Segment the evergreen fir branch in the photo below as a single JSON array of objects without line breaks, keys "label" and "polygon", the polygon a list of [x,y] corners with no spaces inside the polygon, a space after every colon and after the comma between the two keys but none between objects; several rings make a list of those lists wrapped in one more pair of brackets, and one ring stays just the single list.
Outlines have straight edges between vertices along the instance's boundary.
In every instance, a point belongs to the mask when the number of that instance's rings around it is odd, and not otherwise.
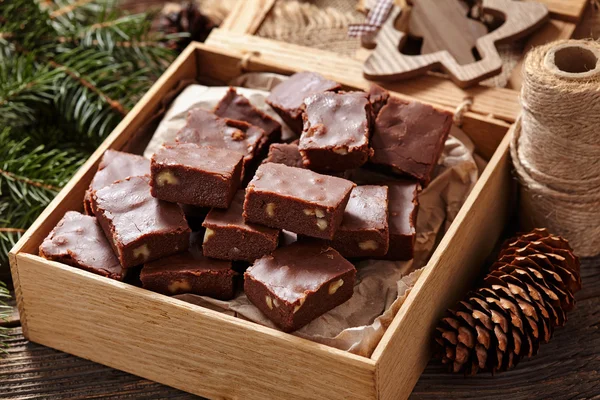
[{"label": "evergreen fir branch", "polygon": [[[12,307],[7,304],[8,300],[11,298],[9,290],[3,282],[0,282],[0,321],[6,321],[12,312]],[[0,327],[0,341],[8,339],[7,328],[3,327]],[[6,355],[6,346],[3,342],[0,346],[0,351]]]}]

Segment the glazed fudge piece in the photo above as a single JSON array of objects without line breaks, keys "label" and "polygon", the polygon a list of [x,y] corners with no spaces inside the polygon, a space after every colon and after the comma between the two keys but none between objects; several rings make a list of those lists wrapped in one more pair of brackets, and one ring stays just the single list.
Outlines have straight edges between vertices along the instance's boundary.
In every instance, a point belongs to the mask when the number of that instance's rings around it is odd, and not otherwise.
[{"label": "glazed fudge piece", "polygon": [[270,163],[268,162],[283,164],[292,167],[300,168],[304,168],[304,161],[300,152],[298,148],[298,144],[275,143],[270,145],[269,152],[263,163]]},{"label": "glazed fudge piece", "polygon": [[356,270],[352,264],[346,260],[334,249],[324,244],[311,242],[297,243],[277,249],[273,253],[258,260],[245,272],[244,291],[249,300],[274,323],[285,332],[295,331],[325,313],[350,299],[353,294]]},{"label": "glazed fudge piece", "polygon": [[306,97],[314,94],[338,90],[341,86],[333,81],[326,79],[319,74],[312,72],[300,72],[291,76],[286,80],[275,87],[271,92],[266,101],[281,117],[291,129],[299,135],[302,131],[303,124],[302,115],[303,102]]},{"label": "glazed fudge piece", "polygon": [[386,105],[389,98],[389,92],[378,85],[372,84],[369,89],[368,94],[368,98],[371,104],[372,114],[372,121],[374,122],[381,109]]},{"label": "glazed fudge piece", "polygon": [[89,187],[84,196],[84,209],[86,213],[90,215],[94,214],[92,207],[92,195],[93,191],[97,190],[109,185],[118,180],[121,180],[130,176],[141,176],[150,174],[150,161],[141,156],[109,149],[105,151],[99,164],[98,169]]},{"label": "glazed fudge piece", "polygon": [[194,143],[203,146],[232,150],[244,154],[244,167],[253,164],[259,148],[266,143],[266,136],[265,131],[258,127],[249,124],[245,122],[221,118],[210,112],[201,108],[196,108],[189,111],[186,126],[179,131],[176,137],[176,141],[180,143]]},{"label": "glazed fudge piece", "polygon": [[253,261],[275,250],[278,246],[279,230],[244,222],[243,213],[244,191],[239,191],[235,196],[231,205],[227,210],[212,209],[207,216],[203,224],[206,229],[204,238],[203,251],[205,256],[218,259],[229,260]]},{"label": "glazed fudge piece", "polygon": [[81,214],[73,211],[68,211],[57,225],[44,240],[39,248],[40,256],[47,259],[59,262],[97,274],[117,280],[122,281],[124,277],[124,271],[120,264],[95,217]]},{"label": "glazed fudge piece", "polygon": [[151,162],[151,194],[158,199],[201,207],[208,207],[227,208],[241,183],[244,155],[238,152],[224,149],[200,146],[193,143],[178,143],[173,145],[163,145],[153,156]]},{"label": "glazed fudge piece", "polygon": [[281,141],[282,128],[280,123],[252,105],[248,99],[242,95],[238,94],[234,88],[230,87],[225,95],[215,107],[214,112],[217,116],[234,120],[243,121],[263,129],[266,135],[266,145]]},{"label": "glazed fudge piece", "polygon": [[207,296],[223,300],[227,300],[233,298],[235,292],[234,287],[234,278],[236,274],[232,267],[231,262],[211,259],[203,256],[201,243],[193,238],[198,234],[193,232],[190,247],[188,251],[165,257],[151,262],[145,263],[141,271],[140,278],[145,289],[168,295],[174,295],[186,293]]},{"label": "glazed fudge piece", "polygon": [[390,98],[377,117],[373,136],[371,140],[371,146],[374,152],[370,159],[371,163],[378,167],[403,176],[411,177],[418,180],[425,186],[430,182],[432,172],[442,152],[452,124],[452,114],[444,111],[439,111],[428,105],[415,102],[405,102],[396,98]]},{"label": "glazed fudge piece", "polygon": [[416,221],[419,207],[418,200],[418,196],[421,186],[417,181],[411,180],[392,179],[388,176],[368,170],[360,169],[352,171],[348,178],[359,184],[371,184],[384,185],[388,186],[388,194],[389,200],[388,204],[389,226],[389,249],[387,253],[384,257],[375,257],[397,261],[404,261],[412,259],[414,254],[414,248],[416,237]]},{"label": "glazed fudge piece", "polygon": [[304,127],[299,144],[299,149],[307,168],[320,171],[343,171],[359,167],[367,161],[371,152],[369,145],[371,106],[365,94],[361,92],[341,93],[319,93],[304,99],[305,110],[303,115]]},{"label": "glazed fudge piece", "polygon": [[388,203],[388,187],[384,186],[367,185],[355,187],[352,191],[347,205],[345,209],[343,220],[330,245],[337,250],[343,256],[348,258],[381,257],[387,254],[389,246]]},{"label": "glazed fudge piece", "polygon": [[150,176],[130,177],[96,191],[93,196],[94,207],[99,222],[110,242],[122,266],[128,268],[179,252],[184,251],[188,248],[190,231],[181,208],[177,204],[164,201],[152,197],[150,193]]},{"label": "glazed fudge piece", "polygon": [[298,234],[325,239],[332,239],[343,218],[344,210],[348,201],[351,191],[355,185],[351,182],[340,178],[319,174],[309,170],[285,166],[284,164],[268,163],[260,166],[246,190],[246,196],[244,206],[244,218],[246,222],[255,223],[279,229],[285,229]]}]

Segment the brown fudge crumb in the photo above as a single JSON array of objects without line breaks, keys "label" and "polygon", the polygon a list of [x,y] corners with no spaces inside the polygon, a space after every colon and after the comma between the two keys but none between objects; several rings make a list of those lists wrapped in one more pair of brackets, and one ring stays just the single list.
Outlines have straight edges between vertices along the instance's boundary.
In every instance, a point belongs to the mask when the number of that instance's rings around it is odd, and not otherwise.
[{"label": "brown fudge crumb", "polygon": [[178,205],[160,200],[150,196],[150,176],[128,178],[96,191],[93,196],[94,208],[97,212],[98,221],[109,240],[123,267],[128,268],[188,249],[190,231],[182,211]]},{"label": "brown fudge crumb", "polygon": [[368,97],[370,102],[372,106],[372,120],[374,124],[377,116],[382,108],[386,105],[389,98],[389,92],[380,86],[375,84],[371,84],[368,93]]},{"label": "brown fudge crumb", "polygon": [[278,246],[279,230],[265,227],[260,225],[245,223],[243,217],[244,191],[239,191],[235,196],[231,205],[227,210],[214,209],[209,212],[203,224],[206,229],[204,238],[203,251],[205,256],[219,259],[230,260],[253,261],[275,250]]},{"label": "brown fudge crumb", "polygon": [[93,215],[91,198],[93,191],[97,190],[109,185],[118,180],[124,179],[130,176],[141,176],[150,174],[150,160],[141,156],[109,149],[105,151],[99,164],[98,169],[84,197],[84,209],[87,214]]},{"label": "brown fudge crumb", "polygon": [[418,180],[425,186],[430,182],[432,172],[442,152],[452,124],[452,115],[444,111],[439,111],[428,105],[415,102],[405,102],[396,98],[390,98],[379,114],[376,120],[374,134],[371,140],[371,146],[374,152],[370,159],[371,163],[377,166],[400,175],[414,178]]},{"label": "brown fudge crumb", "polygon": [[210,207],[227,208],[241,183],[244,155],[238,152],[219,148],[205,147],[192,143],[178,143],[173,145],[164,145],[153,155],[151,163],[151,193],[154,197],[167,201],[193,205],[199,207]]},{"label": "brown fudge crumb", "polygon": [[219,117],[242,121],[258,127],[264,130],[267,137],[267,144],[273,143],[281,141],[282,128],[280,123],[252,105],[248,99],[242,95],[238,94],[234,88],[230,87],[225,95],[215,107],[214,112]]},{"label": "brown fudge crumb", "polygon": [[304,161],[300,152],[297,144],[274,143],[270,146],[269,151],[267,158],[262,163],[270,163],[268,162],[283,164],[292,167],[300,168],[304,168]]},{"label": "brown fudge crumb", "polygon": [[340,178],[319,174],[309,170],[285,166],[284,164],[269,163],[261,165],[246,190],[246,197],[244,207],[244,217],[247,222],[260,224],[279,229],[285,229],[295,233],[326,239],[332,239],[335,232],[341,223],[343,215],[351,190],[355,185],[351,182]]},{"label": "brown fudge crumb", "polygon": [[359,167],[367,161],[371,152],[369,146],[371,106],[364,92],[339,93],[329,93],[316,94],[305,98],[304,127],[300,140],[299,147],[306,167],[314,170],[325,171],[343,171]]},{"label": "brown fudge crumb", "polygon": [[338,90],[341,86],[333,81],[326,79],[321,75],[313,72],[300,72],[293,75],[275,87],[271,92],[266,101],[281,117],[291,129],[299,135],[302,131],[302,110],[304,98],[314,94],[319,93]]},{"label": "brown fudge crumb", "polygon": [[352,297],[354,288],[356,269],[334,249],[321,243],[297,243],[277,249],[273,254],[259,259],[245,273],[244,291],[251,302],[272,321],[285,332],[290,332],[298,329],[330,310],[345,302]]},{"label": "brown fudge crumb", "polygon": [[39,250],[42,257],[51,260],[56,261],[116,280],[122,281],[124,277],[124,271],[120,264],[95,217],[85,215],[72,211],[68,211],[42,243]]},{"label": "brown fudge crumb", "polygon": [[169,256],[144,264],[140,276],[144,288],[167,295],[173,295],[187,293],[211,297],[223,300],[231,299],[234,295],[234,278],[236,274],[232,267],[231,262],[211,259],[203,256],[201,242],[194,238],[199,234],[193,232],[189,250],[185,252]]}]

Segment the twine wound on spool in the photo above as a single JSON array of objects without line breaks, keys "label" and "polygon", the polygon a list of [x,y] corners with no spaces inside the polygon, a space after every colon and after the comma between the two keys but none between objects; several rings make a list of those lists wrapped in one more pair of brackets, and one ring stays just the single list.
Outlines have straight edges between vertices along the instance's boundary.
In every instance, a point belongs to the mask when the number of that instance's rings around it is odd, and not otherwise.
[{"label": "twine wound on spool", "polygon": [[521,184],[521,222],[526,228],[535,226],[546,227],[554,233],[566,237],[571,243],[578,255],[586,257],[600,254],[600,44],[592,41],[571,40],[556,42],[536,48],[527,55],[523,70],[523,84],[521,94],[522,114],[511,143],[511,154],[517,175]]}]

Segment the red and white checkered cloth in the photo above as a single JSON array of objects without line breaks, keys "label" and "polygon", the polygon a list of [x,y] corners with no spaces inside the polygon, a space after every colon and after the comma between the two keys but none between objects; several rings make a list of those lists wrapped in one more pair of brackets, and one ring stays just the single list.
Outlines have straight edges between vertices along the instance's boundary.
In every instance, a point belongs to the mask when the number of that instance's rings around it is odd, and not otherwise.
[{"label": "red and white checkered cloth", "polygon": [[359,37],[369,33],[373,33],[378,31],[387,18],[393,6],[393,0],[378,0],[374,7],[369,11],[366,22],[362,24],[350,24],[348,30],[348,36],[353,37]]}]

